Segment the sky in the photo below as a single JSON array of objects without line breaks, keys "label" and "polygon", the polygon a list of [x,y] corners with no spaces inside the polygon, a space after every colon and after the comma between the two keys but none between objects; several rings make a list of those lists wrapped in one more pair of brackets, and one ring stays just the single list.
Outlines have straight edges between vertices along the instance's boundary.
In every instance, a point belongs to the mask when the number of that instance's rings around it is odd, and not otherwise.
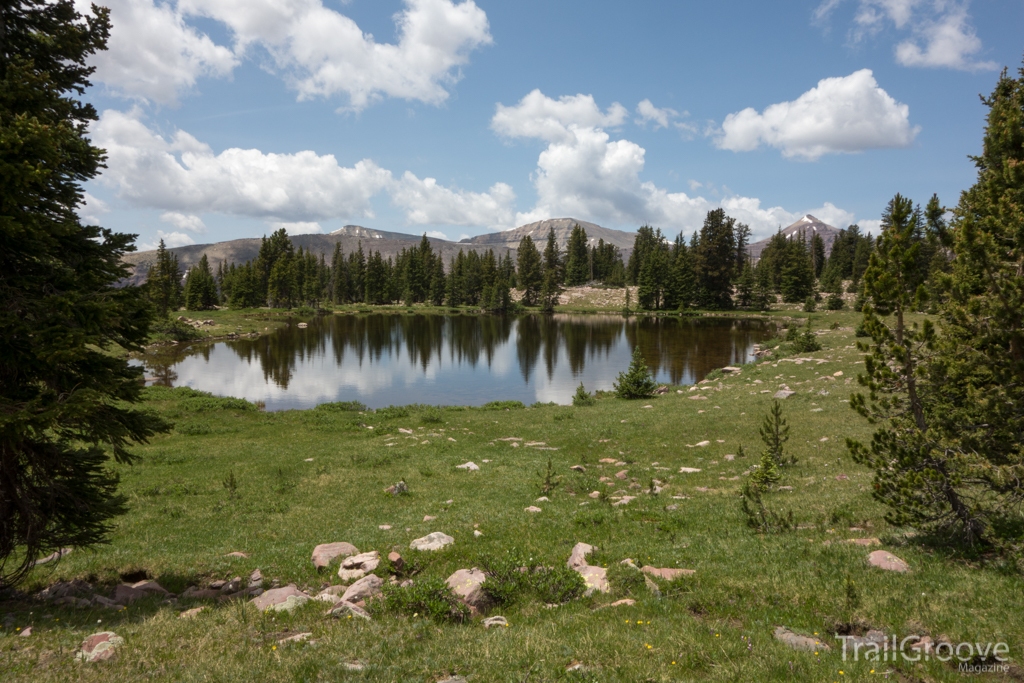
[{"label": "sky", "polygon": [[[978,96],[990,94],[1002,68],[1019,69],[1024,51],[1024,3],[1020,0],[817,0],[784,2],[605,0],[108,0],[112,26],[108,49],[94,56],[93,86],[84,96],[100,111],[89,135],[107,153],[106,170],[85,186],[84,220],[138,236],[139,249],[258,237],[283,227],[291,234],[330,232],[348,224],[456,240],[548,218],[571,217],[630,232],[647,223],[671,237],[699,229],[707,212],[720,206],[762,238],[810,213],[839,229],[856,223],[875,232],[886,204],[897,191],[923,204],[935,193],[951,208],[977,175],[969,155],[979,153],[987,109]],[[74,0],[80,12],[89,12],[88,0]]]}]

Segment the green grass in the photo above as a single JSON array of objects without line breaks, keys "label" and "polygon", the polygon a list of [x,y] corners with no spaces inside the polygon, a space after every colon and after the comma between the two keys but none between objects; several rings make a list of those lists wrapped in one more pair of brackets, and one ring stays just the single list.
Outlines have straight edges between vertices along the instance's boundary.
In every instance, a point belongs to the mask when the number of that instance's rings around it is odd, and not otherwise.
[{"label": "green grass", "polygon": [[[416,563],[414,581],[442,580],[459,568],[500,566],[509,553],[531,565],[559,567],[579,540],[599,547],[590,562],[610,566],[615,594],[583,598],[549,609],[538,595],[560,594],[561,585],[527,589],[516,599],[514,582],[503,582],[504,605],[489,612],[506,616],[510,627],[484,630],[478,616],[461,624],[410,616],[397,608],[370,621],[324,617],[325,603],[310,603],[291,615],[265,615],[240,602],[218,603],[191,621],[177,615],[200,601],[143,601],[121,612],[59,608],[23,597],[0,603],[9,625],[0,631],[0,678],[6,681],[210,681],[436,681],[456,672],[474,681],[863,681],[889,669],[893,681],[961,681],[955,665],[843,663],[832,635],[840,625],[949,637],[953,642],[1002,640],[1018,661],[1024,640],[1024,586],[1020,578],[919,545],[905,530],[889,528],[870,494],[872,474],[849,460],[844,438],[870,438],[870,428],[844,402],[856,388],[855,314],[813,314],[823,350],[798,356],[827,363],[769,359],[732,376],[717,372],[708,389],[629,402],[601,395],[592,407],[537,406],[516,411],[415,406],[371,412],[354,405],[276,413],[263,413],[241,402],[206,399],[186,390],[146,389],[150,405],[175,423],[174,431],[139,449],[140,463],[118,469],[131,511],[118,521],[109,545],[36,569],[24,587],[24,596],[60,579],[85,578],[109,590],[123,574],[144,571],[171,591],[261,570],[265,577],[316,591],[337,576],[314,571],[309,554],[317,543],[348,540],[361,550],[398,551]],[[794,513],[797,531],[761,536],[749,530],[739,492],[761,450],[757,428],[782,382],[798,392],[782,403],[792,431],[787,448],[800,462],[782,469],[782,484],[794,489],[763,496],[771,510]],[[111,628],[127,640],[113,662],[80,666],[71,656],[86,634]],[[640,565],[694,568],[697,574],[660,587],[658,598],[618,564],[627,556]],[[840,541],[871,536],[882,538],[884,548],[908,561],[913,572],[900,576],[867,567],[867,549]],[[821,637],[834,648],[817,654],[790,650],[771,637],[777,625]],[[433,554],[408,550],[411,539],[439,530],[457,539],[449,549]],[[596,490],[637,496],[625,507],[586,495]],[[279,637],[311,630],[315,644],[277,645]],[[560,483],[539,503],[549,458]],[[557,451],[512,446],[503,437],[545,442]],[[410,486],[408,495],[389,496],[382,489],[402,479]],[[636,606],[594,609],[628,594]],[[654,478],[666,483],[660,495],[645,494]],[[469,459],[481,466],[479,473],[454,469]],[[639,487],[613,479],[624,468]],[[367,665],[360,673],[344,668],[353,659]],[[20,639],[15,628],[31,625],[33,636]],[[625,462],[626,466],[598,464],[603,457]],[[746,458],[727,462],[742,444]],[[679,474],[682,466],[702,469],[699,473]],[[224,557],[243,550],[250,559]],[[234,495],[224,484],[234,475]]]}]

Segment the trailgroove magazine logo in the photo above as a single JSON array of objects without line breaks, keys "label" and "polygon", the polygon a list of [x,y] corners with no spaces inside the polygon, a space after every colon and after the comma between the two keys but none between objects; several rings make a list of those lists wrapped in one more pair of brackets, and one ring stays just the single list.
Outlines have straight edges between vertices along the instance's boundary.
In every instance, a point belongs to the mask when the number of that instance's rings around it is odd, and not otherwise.
[{"label": "trailgroove magazine logo", "polygon": [[943,640],[937,643],[927,636],[911,635],[899,640],[896,635],[888,636],[879,631],[871,631],[865,636],[840,635],[835,637],[842,642],[842,661],[894,662],[901,660],[910,662],[933,661],[948,662],[956,660],[961,673],[1005,673],[1009,672],[1008,657],[1010,649],[1006,642],[967,642],[955,643]]}]

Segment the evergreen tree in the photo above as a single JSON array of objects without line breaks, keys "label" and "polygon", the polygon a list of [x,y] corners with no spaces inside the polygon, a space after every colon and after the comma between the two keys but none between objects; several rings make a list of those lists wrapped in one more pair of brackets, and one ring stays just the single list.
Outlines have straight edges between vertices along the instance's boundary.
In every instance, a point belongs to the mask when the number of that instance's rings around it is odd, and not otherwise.
[{"label": "evergreen tree", "polygon": [[558,245],[553,228],[549,228],[549,232],[542,258],[544,276],[546,280],[550,275],[551,281],[556,288],[564,281],[564,265],[561,252]]},{"label": "evergreen tree", "polygon": [[815,232],[812,237],[810,244],[810,256],[812,264],[812,270],[816,279],[821,277],[826,261],[825,247],[824,242],[819,234]]},{"label": "evergreen tree", "polygon": [[591,278],[590,256],[587,244],[587,233],[580,225],[576,224],[572,230],[566,251],[565,284],[569,286],[576,286],[586,284]]},{"label": "evergreen tree", "polygon": [[536,306],[543,281],[543,275],[540,255],[530,236],[526,235],[521,239],[518,250],[517,262],[517,276],[518,288],[523,292],[522,303],[528,306]]},{"label": "evergreen tree", "polygon": [[[982,153],[973,159],[978,169],[977,183],[962,194],[952,224],[951,242],[955,256],[940,311],[942,330],[935,338],[927,327],[905,333],[901,344],[892,325],[871,324],[875,349],[866,380],[872,403],[859,399],[854,406],[883,422],[869,446],[851,443],[855,456],[875,469],[875,496],[890,507],[888,521],[900,525],[912,525],[942,541],[968,544],[998,550],[1024,570],[1024,536],[1021,532],[1020,504],[1024,497],[1024,359],[1024,71],[1014,80],[1004,71],[991,96],[984,100],[989,109]],[[888,308],[894,312],[912,302],[916,292],[871,285],[874,297],[896,289]],[[878,253],[895,255],[896,265],[912,259],[898,250],[904,239],[883,234],[878,241]],[[895,232],[901,223],[894,218],[886,231]],[[890,274],[882,285],[902,282]],[[865,274],[865,287],[875,278],[871,272]]]},{"label": "evergreen tree", "polygon": [[166,317],[170,311],[177,310],[180,304],[180,274],[176,257],[166,249],[163,239],[160,239],[155,262],[147,274],[147,293],[157,312],[160,317]]},{"label": "evergreen tree", "polygon": [[89,84],[91,56],[105,47],[110,25],[108,10],[94,6],[95,15],[80,16],[71,0],[23,0],[0,5],[0,236],[0,406],[0,589],[22,580],[40,555],[66,547],[88,547],[107,541],[112,518],[126,510],[124,497],[117,493],[118,475],[107,467],[110,461],[133,462],[128,447],[170,427],[162,420],[133,406],[140,398],[142,370],[110,350],[140,351],[149,331],[151,307],[138,287],[115,287],[130,274],[121,257],[134,249],[132,236],[81,223],[76,213],[84,201],[81,183],[96,177],[104,155],[86,137],[89,122],[97,120],[95,108],[76,99]]},{"label": "evergreen tree", "polygon": [[430,302],[433,306],[442,306],[445,294],[445,276],[442,257],[439,255],[433,259],[432,275],[431,275],[429,296]]},{"label": "evergreen tree", "polygon": [[647,398],[653,395],[657,388],[657,384],[650,372],[645,362],[638,346],[634,348],[630,366],[626,372],[620,372],[613,385],[616,396],[620,398],[631,399]]},{"label": "evergreen tree", "polygon": [[710,309],[729,309],[733,307],[732,294],[732,281],[736,258],[735,219],[727,216],[723,209],[716,209],[707,213],[693,257],[698,289],[697,294],[699,306]]},{"label": "evergreen tree", "polygon": [[802,239],[786,240],[786,246],[781,258],[782,266],[780,276],[779,290],[782,295],[784,302],[791,303],[804,302],[809,297],[814,295],[815,282],[813,268],[810,256],[808,252],[806,242]]},{"label": "evergreen tree", "polygon": [[206,254],[203,254],[198,264],[189,270],[186,276],[184,288],[184,300],[186,309],[192,311],[207,310],[215,306],[217,301],[216,284],[212,274]]}]

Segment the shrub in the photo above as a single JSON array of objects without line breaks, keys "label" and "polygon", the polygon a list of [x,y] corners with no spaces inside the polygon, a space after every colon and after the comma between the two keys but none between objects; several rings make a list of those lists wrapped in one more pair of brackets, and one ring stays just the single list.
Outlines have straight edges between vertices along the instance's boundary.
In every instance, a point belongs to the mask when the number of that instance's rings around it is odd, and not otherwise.
[{"label": "shrub", "polygon": [[386,420],[404,418],[409,417],[410,413],[407,407],[391,406],[387,406],[389,407],[377,409],[376,414],[382,419]]},{"label": "shrub", "polygon": [[181,410],[189,412],[206,412],[216,410],[230,410],[255,411],[259,408],[254,404],[242,399],[230,397],[215,397],[209,394],[189,397],[180,401],[179,406]]},{"label": "shrub", "polygon": [[803,308],[804,312],[814,312],[816,309],[816,302],[814,296],[808,296],[805,300]]},{"label": "shrub", "polygon": [[367,410],[367,406],[361,402],[355,401],[348,401],[346,402],[337,402],[323,403],[316,406],[315,410],[327,412],[361,412]]},{"label": "shrub", "polygon": [[639,347],[635,347],[633,353],[632,359],[629,369],[625,372],[619,373],[617,380],[613,386],[617,397],[627,399],[637,399],[651,397],[657,388],[657,384],[642,357]]},{"label": "shrub", "polygon": [[822,347],[816,336],[810,327],[810,321],[809,319],[804,332],[796,334],[792,341],[794,351],[801,353],[807,353],[821,350]]},{"label": "shrub", "polygon": [[483,405],[482,408],[486,410],[502,410],[525,409],[526,405],[519,401],[508,400],[510,401],[492,401]]},{"label": "shrub", "polygon": [[[789,438],[789,427],[787,421],[782,416],[782,409],[779,400],[774,400],[771,409],[764,419],[759,431],[762,440],[766,447],[764,452],[773,463],[779,466],[787,464],[787,460],[784,451],[784,446]],[[796,457],[789,457],[788,464],[796,464]]]},{"label": "shrub", "polygon": [[618,597],[638,597],[648,592],[644,574],[638,569],[629,565],[616,562],[609,566],[606,576],[613,594]]},{"label": "shrub", "polygon": [[422,412],[420,419],[422,423],[429,424],[439,424],[444,422],[442,410],[436,407],[429,407]]},{"label": "shrub", "polygon": [[405,587],[384,583],[381,597],[368,603],[371,614],[399,614],[409,616],[418,615],[436,622],[459,623],[466,621],[470,615],[468,607],[461,603],[443,579],[423,579]]},{"label": "shrub", "polygon": [[592,406],[596,403],[596,399],[593,395],[586,391],[582,381],[573,397],[573,406]]},{"label": "shrub", "polygon": [[842,310],[844,307],[844,299],[840,293],[832,293],[827,300],[827,308],[830,310]]},{"label": "shrub", "polygon": [[547,604],[560,604],[581,597],[586,590],[586,583],[579,574],[563,565],[559,565],[552,568],[539,566],[531,558],[527,560],[518,550],[510,550],[502,556],[486,558],[480,562],[487,576],[483,586],[484,592],[496,606],[506,606],[531,598]]}]

